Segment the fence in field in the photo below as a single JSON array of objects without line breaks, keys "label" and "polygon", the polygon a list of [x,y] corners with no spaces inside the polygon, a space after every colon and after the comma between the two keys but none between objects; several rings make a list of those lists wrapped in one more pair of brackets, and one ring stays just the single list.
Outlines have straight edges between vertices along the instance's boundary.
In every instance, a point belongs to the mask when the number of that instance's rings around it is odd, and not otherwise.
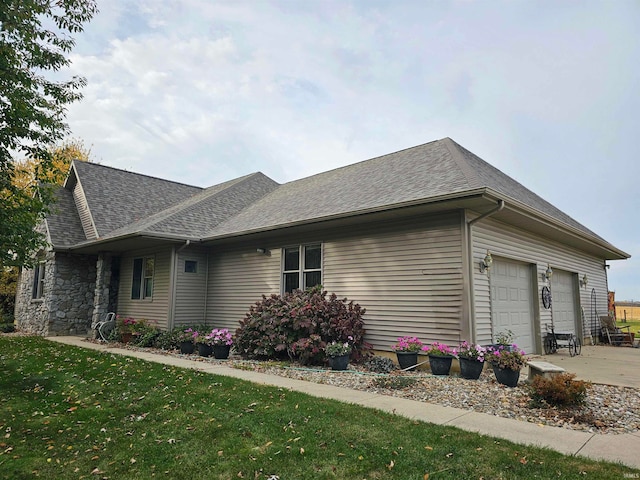
[{"label": "fence in field", "polygon": [[640,321],[640,303],[636,302],[616,302],[615,309],[616,307],[616,318],[618,322],[633,321]]}]

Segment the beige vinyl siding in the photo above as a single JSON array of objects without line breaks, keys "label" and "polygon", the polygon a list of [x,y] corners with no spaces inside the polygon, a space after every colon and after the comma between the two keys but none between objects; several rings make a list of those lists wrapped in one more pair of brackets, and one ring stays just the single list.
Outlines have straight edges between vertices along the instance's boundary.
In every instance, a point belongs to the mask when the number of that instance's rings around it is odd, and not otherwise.
[{"label": "beige vinyl siding", "polygon": [[328,291],[357,302],[366,309],[365,319],[366,339],[378,350],[388,350],[398,337],[406,335],[416,336],[426,342],[439,341],[456,346],[460,339],[461,330],[463,287],[462,264],[462,240],[458,214],[445,217],[415,219],[409,222],[391,224],[359,232],[358,236],[324,242],[323,284]]},{"label": "beige vinyl siding", "polygon": [[218,328],[227,328],[233,331],[238,328],[240,320],[244,318],[251,305],[260,300],[263,294],[267,295],[280,293],[280,248],[272,248],[270,255],[258,254],[255,246],[236,250],[211,253],[209,263],[209,280],[207,298],[206,324]]},{"label": "beige vinyl siding", "polygon": [[[511,227],[489,218],[474,225],[471,231],[473,286],[475,309],[475,340],[480,343],[492,343],[491,309],[489,293],[490,276],[479,272],[479,264],[489,249],[494,257],[528,263],[533,266],[535,273],[533,285],[534,291],[534,325],[536,337],[536,351],[541,352],[541,341],[545,323],[551,323],[551,311],[543,307],[541,297],[541,288],[547,284],[541,279],[549,263],[552,269],[563,270],[577,275],[581,278],[586,273],[589,279],[588,288],[579,288],[579,303],[576,307],[577,315],[581,316],[581,306],[586,316],[584,328],[585,338],[589,335],[590,312],[592,304],[599,314],[606,313],[607,307],[607,280],[603,259],[597,258],[564,245]],[[592,289],[596,290],[592,302]],[[553,295],[553,282],[551,288]]]},{"label": "beige vinyl siding", "polygon": [[[193,249],[186,249],[178,252],[176,256],[177,262],[175,286],[176,284],[173,327],[177,327],[181,325],[191,325],[204,323],[205,317],[208,260],[206,251]],[[197,270],[194,274],[185,272],[185,261],[193,261],[197,262]]]},{"label": "beige vinyl siding", "polygon": [[[119,288],[117,313],[137,319],[144,319],[154,322],[159,328],[167,329],[170,309],[170,278],[172,254],[172,248],[162,248],[164,249],[144,250],[133,252],[128,252],[121,257],[120,281]],[[146,257],[153,256],[155,261],[154,270],[152,299],[135,300],[131,300],[131,291],[133,275],[133,262],[134,258]]]},{"label": "beige vinyl siding", "polygon": [[76,183],[73,189],[73,196],[76,206],[86,238],[90,240],[97,238],[97,232],[91,216],[90,211],[85,199],[80,183]]}]

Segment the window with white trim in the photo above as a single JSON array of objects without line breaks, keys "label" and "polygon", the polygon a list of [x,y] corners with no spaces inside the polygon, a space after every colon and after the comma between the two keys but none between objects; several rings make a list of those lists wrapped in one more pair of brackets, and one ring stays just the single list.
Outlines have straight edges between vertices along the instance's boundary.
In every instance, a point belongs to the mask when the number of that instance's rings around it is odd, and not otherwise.
[{"label": "window with white trim", "polygon": [[155,262],[154,257],[141,257],[133,259],[133,274],[131,299],[141,299],[152,298],[153,288],[154,266]]},{"label": "window with white trim", "polygon": [[34,273],[34,277],[32,295],[32,299],[42,299],[44,290],[45,270],[45,262],[40,262],[35,266]]},{"label": "window with white trim", "polygon": [[283,292],[291,292],[296,289],[305,289],[322,284],[322,249],[321,244],[310,244],[291,247],[287,247],[283,248],[282,279],[282,288]]}]

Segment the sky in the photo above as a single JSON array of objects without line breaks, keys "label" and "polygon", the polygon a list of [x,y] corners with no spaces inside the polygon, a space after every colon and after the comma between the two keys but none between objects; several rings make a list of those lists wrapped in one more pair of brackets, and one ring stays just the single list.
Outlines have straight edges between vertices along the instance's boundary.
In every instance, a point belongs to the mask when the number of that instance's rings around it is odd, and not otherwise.
[{"label": "sky", "polygon": [[145,0],[99,0],[100,11],[77,38],[69,72],[88,78],[83,100],[69,107],[67,119],[73,136],[91,147],[92,157],[102,164],[203,187],[259,171],[281,183],[436,140],[447,136],[515,179],[633,257],[629,260],[610,262],[609,287],[619,300],[640,300],[640,163],[638,144],[640,133],[640,0],[593,1],[562,1],[298,0],[283,1]]}]

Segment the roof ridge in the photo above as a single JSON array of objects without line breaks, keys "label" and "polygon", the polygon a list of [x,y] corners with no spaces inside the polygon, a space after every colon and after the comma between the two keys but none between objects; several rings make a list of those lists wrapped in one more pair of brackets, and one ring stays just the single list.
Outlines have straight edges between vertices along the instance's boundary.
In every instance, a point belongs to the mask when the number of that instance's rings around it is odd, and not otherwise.
[{"label": "roof ridge", "polygon": [[329,170],[293,180],[279,185],[285,185],[300,181],[307,180],[323,175],[332,174],[341,170],[348,169],[370,162],[383,159],[383,158],[398,154],[403,152],[422,147],[440,142],[442,140],[435,140],[410,147],[404,148],[397,151],[369,158]]},{"label": "roof ridge", "polygon": [[460,145],[459,145],[449,137],[445,137],[444,139],[440,140],[448,150],[454,163],[456,164],[465,178],[470,188],[478,188],[483,186],[481,180],[480,182],[474,169],[469,164],[460,150]]},{"label": "roof ridge", "polygon": [[171,183],[177,185],[181,185],[193,188],[197,188],[202,190],[206,189],[204,187],[200,187],[195,185],[189,184],[183,182],[179,182],[151,175],[136,172],[128,170],[107,165],[104,165],[97,162],[91,162],[77,161],[75,160],[71,163],[87,165],[91,165],[91,167],[95,166],[119,172],[128,174],[134,176],[143,177],[155,180]]},{"label": "roof ridge", "polygon": [[[111,232],[103,238],[117,237],[119,235],[130,230],[134,227],[138,231],[145,229],[149,229],[179,213],[179,212],[224,192],[230,188],[238,185],[258,175],[267,176],[260,172],[254,172],[249,174],[233,179],[205,188],[191,196],[180,202],[156,213],[140,220],[123,226]],[[217,187],[221,188],[214,190]]]}]

